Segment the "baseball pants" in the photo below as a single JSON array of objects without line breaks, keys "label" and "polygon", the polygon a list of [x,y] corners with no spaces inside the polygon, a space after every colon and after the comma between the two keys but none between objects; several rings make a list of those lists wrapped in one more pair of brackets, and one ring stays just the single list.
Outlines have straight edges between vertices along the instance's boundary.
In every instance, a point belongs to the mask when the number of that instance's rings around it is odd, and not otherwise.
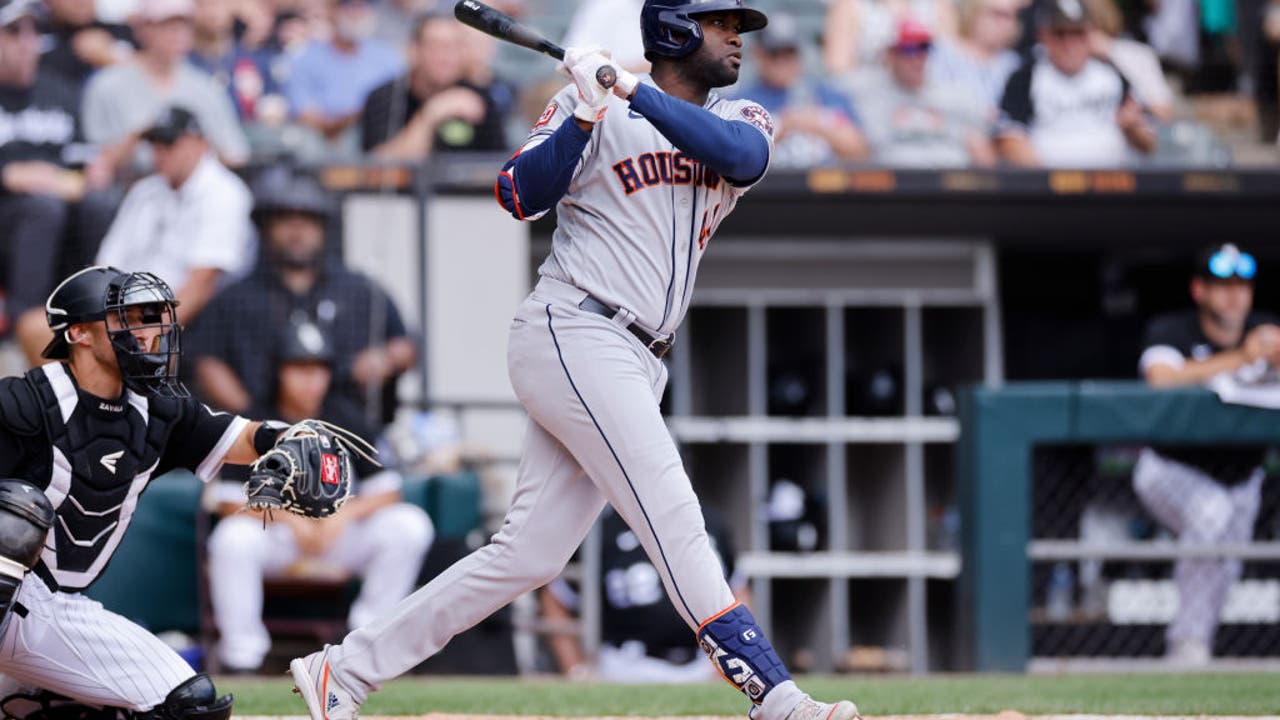
[{"label": "baseball pants", "polygon": [[[282,574],[302,557],[292,532],[284,524],[270,524],[264,529],[259,516],[239,513],[220,520],[208,540],[209,583],[211,602],[220,636],[217,652],[221,661],[230,668],[258,669],[270,648],[270,638],[262,619],[264,577]],[[360,521],[348,524],[318,564],[341,568],[363,578],[360,593],[351,606],[348,620],[351,627],[363,626],[390,609],[414,589],[425,556],[434,538],[434,529],[426,513],[413,504],[399,503],[385,507]]]},{"label": "baseball pants", "polygon": [[196,673],[174,650],[138,625],[104,608],[101,604],[78,593],[53,592],[35,576],[27,576],[16,599],[29,611],[25,617],[14,611],[7,615],[0,639],[0,675],[22,687],[44,689],[90,705],[107,706],[143,711],[162,703],[170,691]]},{"label": "baseball pants", "polygon": [[329,656],[332,675],[359,702],[386,680],[396,677],[441,649],[454,635],[469,628],[521,594],[550,582],[557,576],[609,501],[635,532],[658,571],[674,606],[692,629],[735,602],[706,534],[699,504],[658,406],[667,378],[665,367],[626,330],[627,317],[609,319],[577,308],[586,293],[544,277],[518,310],[509,334],[508,364],[513,390],[530,415],[514,498],[502,527],[489,544],[467,556],[397,606],[392,613],[351,633]]},{"label": "baseball pants", "polygon": [[[1197,468],[1168,459],[1147,447],[1141,453],[1134,470],[1134,488],[1143,505],[1160,522],[1177,535],[1179,543],[1188,546],[1246,542],[1250,540],[1260,503],[1263,472],[1259,468],[1245,482],[1232,486],[1223,485]],[[1166,633],[1170,649],[1180,642],[1193,641],[1211,647],[1219,616],[1232,583],[1241,576],[1242,562],[1237,559],[1182,559],[1175,562],[1174,577],[1179,595],[1178,610]]]}]

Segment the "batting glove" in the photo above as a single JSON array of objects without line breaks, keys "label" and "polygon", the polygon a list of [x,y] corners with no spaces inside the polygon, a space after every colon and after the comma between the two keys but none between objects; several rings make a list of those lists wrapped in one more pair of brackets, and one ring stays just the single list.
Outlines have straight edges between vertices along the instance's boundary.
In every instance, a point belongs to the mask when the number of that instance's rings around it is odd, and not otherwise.
[{"label": "batting glove", "polygon": [[566,48],[564,63],[558,68],[559,72],[573,81],[578,91],[579,101],[573,112],[574,116],[586,122],[595,123],[602,120],[606,111],[610,91],[602,87],[596,80],[596,73],[602,66],[612,66],[612,62],[602,48],[594,46],[583,48]]}]

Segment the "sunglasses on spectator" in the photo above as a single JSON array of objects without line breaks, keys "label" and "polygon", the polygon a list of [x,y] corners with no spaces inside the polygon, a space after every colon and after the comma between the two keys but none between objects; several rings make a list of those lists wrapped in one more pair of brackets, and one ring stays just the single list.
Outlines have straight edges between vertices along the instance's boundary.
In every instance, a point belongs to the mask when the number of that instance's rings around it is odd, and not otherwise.
[{"label": "sunglasses on spectator", "polygon": [[1235,277],[1246,280],[1252,280],[1257,272],[1256,260],[1251,254],[1242,252],[1232,246],[1223,249],[1213,254],[1208,260],[1207,269],[1212,276],[1221,279],[1228,279]]}]

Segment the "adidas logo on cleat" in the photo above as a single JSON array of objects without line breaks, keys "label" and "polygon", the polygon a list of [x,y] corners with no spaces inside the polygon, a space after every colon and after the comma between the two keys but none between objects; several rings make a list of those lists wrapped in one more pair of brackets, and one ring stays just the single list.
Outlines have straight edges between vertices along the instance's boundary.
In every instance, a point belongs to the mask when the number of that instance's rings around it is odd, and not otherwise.
[{"label": "adidas logo on cleat", "polygon": [[329,692],[326,707],[326,711],[332,711],[339,703],[337,696],[333,692]]}]

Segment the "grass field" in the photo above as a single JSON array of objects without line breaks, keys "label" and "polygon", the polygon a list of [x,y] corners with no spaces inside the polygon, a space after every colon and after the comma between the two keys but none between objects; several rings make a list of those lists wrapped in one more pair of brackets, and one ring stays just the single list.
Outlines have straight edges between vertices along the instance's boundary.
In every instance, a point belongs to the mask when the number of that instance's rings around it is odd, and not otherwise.
[{"label": "grass field", "polygon": [[[922,678],[894,677],[806,678],[801,685],[819,699],[851,698],[869,716],[948,713],[983,714],[1014,710],[1029,714],[1172,715],[1280,715],[1280,674],[999,676],[985,675],[939,675]],[[413,677],[396,681],[371,696],[361,713],[367,715],[415,715],[434,713],[564,716],[745,716],[745,700],[725,685],[665,686],[627,686],[565,682],[554,680],[472,679]],[[283,678],[259,680],[219,679],[218,687],[236,694],[236,715],[305,715],[304,704],[291,693],[292,683]]]}]

